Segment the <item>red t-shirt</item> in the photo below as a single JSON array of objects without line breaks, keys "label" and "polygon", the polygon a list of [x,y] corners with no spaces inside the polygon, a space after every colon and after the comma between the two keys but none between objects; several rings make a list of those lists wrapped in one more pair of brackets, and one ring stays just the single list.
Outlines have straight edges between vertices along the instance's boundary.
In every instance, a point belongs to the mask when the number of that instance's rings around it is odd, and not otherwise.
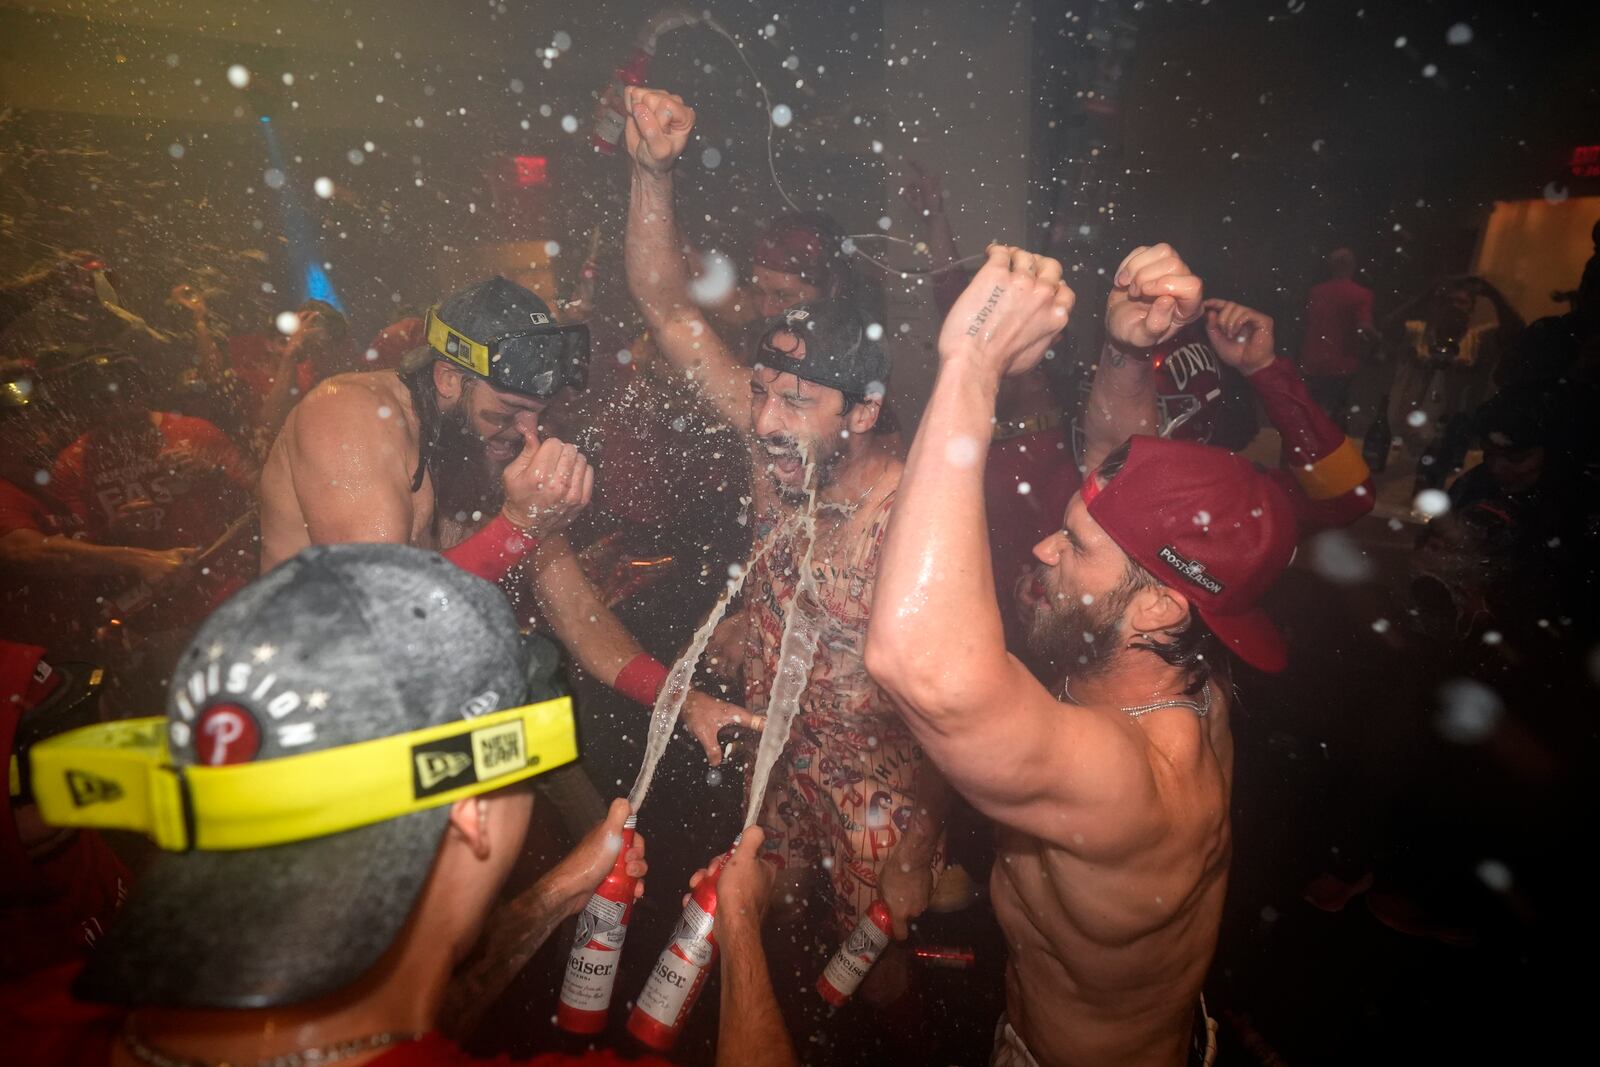
[{"label": "red t-shirt", "polygon": [[[96,429],[79,438],[58,456],[51,483],[62,503],[82,522],[89,540],[159,551],[178,548],[206,549],[219,539],[252,503],[254,472],[240,449],[216,427],[205,420],[169,413],[155,413],[151,421],[125,433]],[[144,622],[149,628],[164,629],[193,623],[255,575],[257,556],[243,533],[205,564],[204,578],[166,594],[159,614]]]},{"label": "red t-shirt", "polygon": [[[80,964],[58,966],[0,987],[0,1046],[11,1063],[57,1067],[106,1067],[115,1043],[120,1040],[125,1010],[110,1006],[82,1004],[71,997],[69,990]],[[605,1049],[574,1055],[551,1053],[525,1059],[472,1057],[453,1042],[434,1032],[417,1040],[396,1046],[368,1061],[371,1067],[670,1067],[668,1062],[652,1055],[629,1060]]]},{"label": "red t-shirt", "polygon": [[1300,360],[1303,374],[1319,376],[1346,376],[1356,374],[1360,365],[1359,329],[1373,327],[1373,292],[1350,279],[1332,279],[1311,288],[1306,310],[1306,329]]},{"label": "red t-shirt", "polygon": [[97,429],[83,435],[59,454],[50,483],[58,498],[81,521],[91,541],[161,550],[182,547],[203,547],[215,540],[250,503],[254,471],[237,446],[212,424],[201,419],[169,413],[156,413],[150,423],[126,434]]}]

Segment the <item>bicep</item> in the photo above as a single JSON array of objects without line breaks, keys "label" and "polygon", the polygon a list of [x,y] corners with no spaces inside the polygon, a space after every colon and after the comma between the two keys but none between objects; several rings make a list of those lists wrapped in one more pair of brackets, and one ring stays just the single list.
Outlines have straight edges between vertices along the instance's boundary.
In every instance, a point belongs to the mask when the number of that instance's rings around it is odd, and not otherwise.
[{"label": "bicep", "polygon": [[328,432],[320,425],[296,427],[291,456],[294,493],[311,543],[410,543],[414,516],[410,484],[405,471],[405,450],[392,434],[377,433],[372,440],[362,440],[360,424],[343,432]]}]

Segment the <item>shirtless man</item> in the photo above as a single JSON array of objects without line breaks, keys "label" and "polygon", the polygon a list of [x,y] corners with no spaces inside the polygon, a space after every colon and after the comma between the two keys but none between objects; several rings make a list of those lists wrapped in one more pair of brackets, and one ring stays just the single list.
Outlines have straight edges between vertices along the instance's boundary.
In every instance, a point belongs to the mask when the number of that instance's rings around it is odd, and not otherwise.
[{"label": "shirtless man", "polygon": [[[396,542],[446,550],[445,555],[477,575],[496,582],[535,540],[557,532],[590,501],[594,473],[574,445],[537,436],[538,417],[561,386],[571,381],[587,354],[587,328],[557,326],[544,302],[530,292],[498,276],[457,294],[428,314],[430,358],[404,370],[341,374],[321,383],[291,412],[271,450],[261,480],[262,570],[266,572],[311,543]],[[441,493],[470,499],[469,484],[494,476],[504,488],[501,512],[469,538],[459,540],[467,515],[444,514],[437,504]]]},{"label": "shirtless man", "polygon": [[[1230,857],[1231,705],[1227,651],[1269,671],[1284,666],[1284,645],[1255,601],[1289,561],[1296,532],[1286,492],[1240,457],[1201,445],[1138,435],[1099,464],[1067,507],[1063,528],[1037,545],[1031,644],[1079,650],[1057,690],[1046,689],[1005,649],[985,530],[982,473],[1000,381],[1035,366],[1075,300],[1055,261],[998,245],[947,318],[939,338],[940,374],[907,463],[887,544],[867,649],[867,668],[891,694],[913,732],[956,789],[1002,827],[991,893],[1010,946],[1006,1018],[997,1029],[993,1064],[1107,1067],[1209,1063],[1215,1044],[1199,998],[1217,937]],[[1200,282],[1166,246],[1138,250],[1117,270],[1107,326],[1123,346],[1153,347],[1202,314]]]},{"label": "shirtless man", "polygon": [[[808,540],[791,526],[753,565],[742,611],[723,620],[713,645],[721,669],[742,675],[749,710],[765,712],[777,668],[786,610],[798,594],[804,611],[820,622],[820,639],[784,756],[775,769],[760,820],[768,835],[764,857],[779,867],[789,887],[820,870],[832,881],[835,920],[842,935],[880,896],[892,911],[898,935],[926,908],[939,868],[946,789],[864,667],[862,654],[882,538],[903,465],[869,433],[878,419],[889,368],[886,352],[867,336],[867,321],[849,304],[823,299],[789,310],[764,331],[753,370],[739,362],[712,330],[702,310],[690,298],[688,269],[674,216],[672,170],[693,128],[694,114],[676,95],[630,87],[627,141],[633,178],[626,244],[626,269],[631,290],[665,359],[692,378],[722,419],[752,440],[758,545],[803,507],[809,487],[818,491],[815,544],[810,547],[816,596],[800,590],[799,571]],[[808,484],[807,456],[817,472]]]}]

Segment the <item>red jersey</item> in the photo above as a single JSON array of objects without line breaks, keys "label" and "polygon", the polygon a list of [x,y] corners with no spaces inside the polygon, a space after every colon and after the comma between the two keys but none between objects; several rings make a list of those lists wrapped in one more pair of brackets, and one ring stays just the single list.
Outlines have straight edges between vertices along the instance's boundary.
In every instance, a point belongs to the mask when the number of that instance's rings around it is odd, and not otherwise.
[{"label": "red jersey", "polygon": [[1316,285],[1311,289],[1306,308],[1306,328],[1300,362],[1303,373],[1315,376],[1346,376],[1355,374],[1359,370],[1361,349],[1358,330],[1373,328],[1373,292],[1351,279],[1333,279]]},{"label": "red jersey", "polygon": [[[0,987],[0,1046],[13,1063],[58,1067],[106,1067],[114,1046],[120,1039],[126,1010],[112,1006],[83,1004],[73,999],[68,991],[80,965],[61,965]],[[670,1067],[668,1062],[652,1055],[629,1060],[605,1049],[574,1055],[551,1053],[525,1059],[472,1057],[453,1042],[434,1032],[391,1048],[368,1061],[369,1067]]]},{"label": "red jersey", "polygon": [[250,503],[255,472],[240,450],[214,424],[195,418],[169,413],[154,413],[150,420],[125,431],[92,429],[60,453],[50,481],[59,499],[81,521],[91,541],[161,550],[184,547],[203,547],[215,540]]}]

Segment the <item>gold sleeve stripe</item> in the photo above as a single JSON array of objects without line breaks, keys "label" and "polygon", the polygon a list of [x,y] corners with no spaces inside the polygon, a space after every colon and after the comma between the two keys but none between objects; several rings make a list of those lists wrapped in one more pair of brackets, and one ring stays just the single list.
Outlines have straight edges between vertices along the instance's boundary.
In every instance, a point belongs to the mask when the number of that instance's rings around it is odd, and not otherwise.
[{"label": "gold sleeve stripe", "polygon": [[1292,467],[1292,472],[1301,486],[1313,500],[1326,500],[1344,495],[1364,483],[1370,476],[1370,470],[1352,440],[1347,437],[1342,444],[1321,459],[1311,464]]}]

